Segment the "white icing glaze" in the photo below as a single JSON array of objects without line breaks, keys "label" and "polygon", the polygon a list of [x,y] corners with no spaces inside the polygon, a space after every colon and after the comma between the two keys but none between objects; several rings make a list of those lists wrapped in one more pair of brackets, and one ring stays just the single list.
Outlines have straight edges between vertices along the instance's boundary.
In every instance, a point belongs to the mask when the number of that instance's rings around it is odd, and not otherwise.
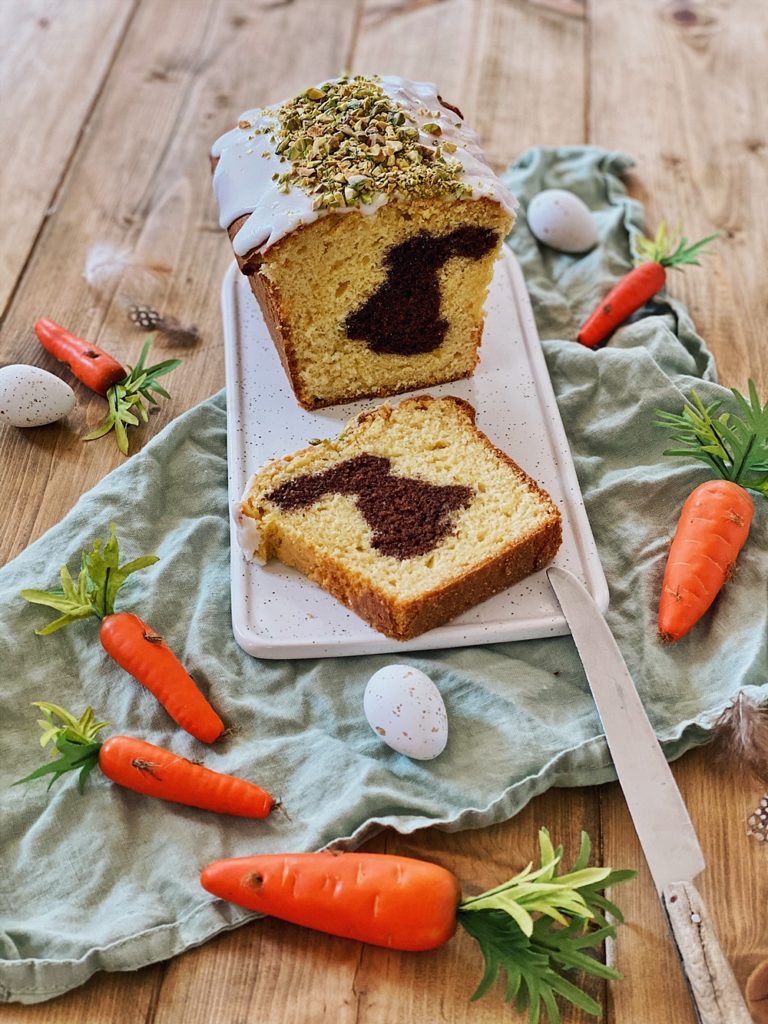
[{"label": "white icing glaze", "polygon": [[267,562],[260,553],[262,546],[262,533],[257,523],[252,517],[245,514],[243,510],[243,505],[250,493],[257,474],[253,474],[248,481],[240,501],[234,503],[232,509],[232,518],[235,526],[237,541],[247,561],[263,565]]},{"label": "white icing glaze", "polygon": [[[279,191],[277,177],[289,170],[292,162],[275,153],[276,143],[270,142],[271,132],[254,135],[254,128],[276,129],[279,123],[274,111],[280,104],[274,108],[252,109],[242,114],[239,120],[245,127],[237,127],[221,136],[213,145],[211,155],[218,160],[212,181],[220,212],[220,226],[226,230],[238,218],[249,215],[233,240],[234,253],[242,257],[254,250],[263,254],[279,240],[303,224],[308,224],[332,212],[340,213],[358,211],[369,216],[387,202],[390,196],[379,192],[370,204],[312,210],[313,198],[294,184],[286,194]],[[449,157],[461,166],[460,179],[472,188],[468,198],[490,197],[498,201],[511,215],[518,209],[515,198],[486,162],[475,131],[460,124],[457,115],[439,102],[436,85],[426,82],[413,82],[394,75],[375,79],[385,93],[416,119],[421,144],[434,148],[436,141],[434,136],[422,130],[424,124],[434,121],[438,114],[442,131],[440,142],[452,142],[457,148]]]}]

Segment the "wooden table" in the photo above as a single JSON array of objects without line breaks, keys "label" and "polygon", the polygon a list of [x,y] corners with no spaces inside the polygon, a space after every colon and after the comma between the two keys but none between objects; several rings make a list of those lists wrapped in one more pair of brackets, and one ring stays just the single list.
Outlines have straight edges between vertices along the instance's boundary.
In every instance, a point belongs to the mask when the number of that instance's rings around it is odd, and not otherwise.
[{"label": "wooden table", "polygon": [[[85,253],[96,241],[127,246],[173,268],[144,294],[160,308],[200,327],[202,338],[173,377],[174,394],[141,435],[146,440],[184,409],[221,387],[224,379],[217,289],[231,250],[217,226],[206,161],[210,143],[242,109],[282,97],[341,70],[393,72],[439,82],[442,94],[460,104],[500,169],[530,144],[592,143],[633,153],[638,160],[632,190],[648,204],[650,222],[680,219],[693,239],[716,229],[723,235],[705,268],[672,278],[672,293],[685,301],[718,360],[722,382],[743,387],[750,373],[768,393],[767,275],[768,259],[768,133],[765,116],[767,7],[749,0],[589,0],[122,0],[6,0],[0,7],[3,166],[0,176],[0,306],[3,310],[1,360],[55,367],[33,339],[32,322],[47,314],[129,359],[140,338],[127,319],[119,288],[96,297],[82,278]],[[163,1024],[226,1022],[376,1024],[519,1020],[497,994],[471,1006],[467,1001],[479,974],[479,957],[465,936],[430,955],[393,954],[266,921],[250,924],[171,961],[128,975],[98,975],[79,990],[45,1005],[0,1007],[0,1022],[62,1024],[76,1021]],[[507,824],[456,835],[428,831],[407,839],[388,833],[368,846],[435,858],[484,888],[504,879],[531,857],[539,824],[573,849],[583,827],[591,833],[603,863],[638,868],[639,880],[619,893],[628,919],[610,953],[627,978],[619,984],[590,986],[611,1024],[689,1024],[694,1016],[618,785],[549,791]],[[768,952],[766,851],[746,837],[745,819],[760,798],[759,787],[713,772],[706,749],[686,756],[674,767],[709,862],[700,884],[740,983]],[[122,460],[109,440],[85,445],[78,437],[101,417],[102,403],[78,388],[78,405],[65,424],[27,432],[2,427],[0,557],[9,560],[59,519],[83,492]],[[588,1019],[566,1011],[568,1023]]]}]

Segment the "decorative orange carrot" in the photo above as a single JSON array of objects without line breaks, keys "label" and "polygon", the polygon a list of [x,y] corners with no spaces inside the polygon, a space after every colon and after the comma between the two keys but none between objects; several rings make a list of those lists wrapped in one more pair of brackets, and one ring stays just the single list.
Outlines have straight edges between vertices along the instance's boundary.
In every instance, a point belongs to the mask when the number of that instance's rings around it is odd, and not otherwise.
[{"label": "decorative orange carrot", "polygon": [[459,881],[453,873],[438,865],[410,858],[384,855],[319,853],[304,854],[265,855],[218,861],[207,866],[200,876],[204,888],[222,898],[297,924],[375,945],[404,950],[428,950],[444,944],[453,936],[457,926],[457,909],[461,896]]},{"label": "decorative orange carrot", "polygon": [[33,702],[43,712],[41,746],[52,742],[61,755],[58,759],[40,767],[15,784],[27,782],[51,774],[49,786],[69,771],[78,771],[81,792],[90,773],[97,764],[105,775],[118,785],[155,798],[207,810],[250,818],[263,818],[269,815],[276,802],[270,794],[246,780],[214,771],[153,744],[129,736],[114,736],[102,743],[96,736],[109,722],[95,722],[93,709],[88,707],[79,720],[57,705],[47,702]]},{"label": "decorative orange carrot", "polygon": [[666,270],[688,264],[699,265],[698,255],[702,254],[703,248],[718,235],[711,235],[689,246],[686,238],[670,238],[667,226],[663,221],[654,239],[641,237],[636,243],[636,250],[639,262],[608,294],[597,309],[589,317],[579,332],[577,340],[585,346],[593,348],[608,337],[618,326],[662,288],[666,281]]},{"label": "decorative orange carrot", "polygon": [[161,637],[137,616],[128,612],[114,613],[107,611],[99,628],[100,641],[106,652],[124,669],[153,693],[169,714],[182,728],[203,742],[210,743],[219,738],[224,730],[224,723],[197,687],[196,683]]},{"label": "decorative orange carrot", "polygon": [[126,427],[139,425],[140,419],[145,423],[148,419],[148,405],[157,405],[157,394],[167,399],[171,396],[158,382],[158,378],[166,375],[181,364],[181,359],[171,359],[149,366],[145,365],[151,342],[149,338],[143,346],[136,366],[126,368],[104,350],[77,336],[50,319],[42,318],[35,322],[35,331],[43,347],[57,359],[67,365],[76,378],[92,390],[106,398],[109,406],[108,415],[100,426],[84,436],[84,440],[94,440],[114,430],[118,447],[125,456],[129,452],[129,442]]},{"label": "decorative orange carrot", "polygon": [[180,726],[200,741],[210,743],[219,738],[224,730],[224,723],[197,687],[196,683],[157,632],[132,613],[113,611],[116,594],[129,575],[158,561],[157,555],[146,555],[119,566],[119,548],[113,523],[110,538],[103,547],[100,539],[95,540],[92,551],[84,554],[76,586],[66,565],[60,570],[61,588],[49,591],[26,589],[20,595],[30,602],[54,608],[64,614],[35,632],[42,636],[50,634],[74,621],[94,616],[101,620],[99,633],[102,646],[113,659],[151,692]]},{"label": "decorative orange carrot", "polygon": [[35,332],[42,346],[56,359],[66,364],[74,376],[92,390],[105,397],[109,389],[127,376],[128,372],[124,366],[103,349],[75,335],[59,324],[48,318],[39,318],[34,325]]},{"label": "decorative orange carrot", "polygon": [[684,637],[706,612],[731,574],[738,555],[747,539],[755,507],[747,488],[768,496],[768,403],[761,405],[754,382],[749,380],[749,401],[736,390],[732,391],[742,415],[721,411],[722,401],[706,407],[694,390],[691,396],[692,404],[684,407],[681,415],[657,410],[656,426],[674,430],[671,438],[686,447],[665,450],[664,455],[690,457],[705,462],[720,478],[703,483],[692,492],[684,504],[665,570],[659,607],[658,628],[662,640],[672,642]]},{"label": "decorative orange carrot", "polygon": [[562,857],[562,847],[554,849],[546,829],[539,830],[541,865],[535,872],[532,864],[503,885],[462,902],[459,881],[448,869],[408,857],[357,853],[326,853],[260,855],[212,862],[201,872],[201,885],[213,894],[253,910],[334,935],[389,948],[411,951],[430,950],[448,942],[459,923],[477,940],[486,959],[485,975],[472,998],[477,999],[491,988],[501,969],[508,975],[507,998],[515,1000],[519,1009],[528,1007],[531,1021],[539,1021],[542,1003],[551,1022],[560,1021],[555,993],[588,1012],[599,1016],[600,1006],[558,972],[562,969],[579,969],[600,978],[619,979],[619,973],[582,952],[616,932],[606,919],[606,912],[623,921],[619,910],[599,893],[606,887],[633,877],[635,872],[588,867],[590,841],[584,832],[579,856],[571,871],[558,876],[555,871]]}]

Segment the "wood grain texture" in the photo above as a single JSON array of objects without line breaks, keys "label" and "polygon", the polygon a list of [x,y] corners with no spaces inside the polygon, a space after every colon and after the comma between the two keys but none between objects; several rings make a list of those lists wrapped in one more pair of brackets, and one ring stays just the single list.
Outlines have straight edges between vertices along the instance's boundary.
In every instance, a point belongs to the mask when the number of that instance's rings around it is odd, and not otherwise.
[{"label": "wood grain texture", "polygon": [[[131,361],[143,339],[126,318],[126,304],[139,299],[200,328],[202,341],[189,351],[158,342],[158,355],[182,354],[186,362],[168,381],[175,398],[143,430],[135,447],[223,382],[217,287],[231,251],[216,222],[206,157],[210,143],[245,107],[273,101],[345,67],[433,79],[479,130],[494,165],[502,167],[529,145],[593,142],[637,156],[633,189],[648,205],[650,223],[681,220],[691,238],[718,229],[724,235],[707,267],[672,276],[672,292],[686,301],[718,359],[722,381],[741,386],[750,373],[768,391],[768,346],[765,330],[768,229],[764,50],[768,32],[768,9],[745,0],[590,0],[322,0],[59,0],[8,0],[0,11],[0,27],[51,9],[69,61],[56,51],[63,99],[43,105],[39,130],[56,133],[56,151],[22,200],[4,201],[4,212],[31,224],[1,249],[12,280],[1,282],[12,297],[0,336],[0,360],[57,368],[35,341],[30,327],[37,315],[51,315]],[[257,921],[170,961],[129,975],[98,975],[80,989],[45,1005],[0,1007],[0,1024],[69,1024],[76,1020],[125,1024],[300,1024],[331,1020],[343,1024],[479,1024],[524,1021],[495,994],[474,1005],[467,1001],[481,974],[481,958],[465,935],[431,954],[393,954],[270,921]],[[537,798],[511,822],[474,832],[379,836],[366,848],[431,858],[455,870],[468,894],[508,878],[531,858],[540,824],[573,852],[583,827],[594,837],[596,855],[607,865],[638,868],[640,878],[615,894],[629,921],[607,952],[627,977],[620,984],[591,983],[590,993],[604,1005],[606,1024],[686,1024],[694,1018],[662,913],[618,786],[551,791]],[[699,884],[740,984],[768,951],[768,936],[758,912],[768,896],[765,849],[745,836],[745,820],[760,798],[759,790],[713,772],[707,751],[688,753],[674,768],[709,862]],[[78,388],[79,405],[66,423],[27,433],[0,426],[0,499],[17,513],[0,521],[0,560],[9,559],[51,525],[121,458],[109,440],[83,445],[78,436],[100,419],[103,403]],[[91,292],[81,277],[86,251],[94,242],[110,242],[171,266],[170,272],[140,285],[129,275],[102,296]],[[47,89],[49,70],[40,67],[13,90],[20,110]],[[593,1019],[567,1009],[564,1024]],[[22,33],[8,51],[22,58]],[[0,189],[9,187],[7,155]]]},{"label": "wood grain texture", "polygon": [[[719,230],[722,236],[701,268],[670,276],[669,292],[684,301],[715,356],[721,383],[742,388],[751,374],[764,394],[768,388],[768,347],[764,325],[767,302],[764,281],[768,242],[765,204],[754,201],[768,186],[764,148],[768,139],[768,120],[755,95],[767,85],[765,63],[749,58],[754,49],[747,38],[766,40],[768,12],[748,3],[670,2],[636,4],[629,0],[601,0],[590,5],[589,86],[590,142],[632,153],[637,161],[632,188],[646,204],[651,231],[662,218],[683,224],[691,239]],[[760,795],[745,801],[742,781],[714,775],[706,752],[691,752],[674,769],[703,846],[708,868],[698,881],[722,943],[742,988],[751,969],[768,953],[768,936],[745,908],[766,903],[768,882],[759,845],[746,839],[744,822]],[[609,1021],[663,1021],[674,1006],[676,1024],[695,1020],[667,927],[618,787],[606,789],[603,804],[603,841],[607,862],[639,866],[642,884],[622,892],[622,906],[631,925],[620,930],[615,946],[618,965],[631,975],[609,991]],[[617,41],[621,40],[627,59],[616,61]],[[671,966],[659,972],[659,963]]]},{"label": "wood grain texture", "polygon": [[59,183],[86,123],[133,11],[135,0],[28,0],[28,3],[0,3],[0,38],[2,45],[0,64],[0,96],[4,96],[0,132],[0,150],[3,154],[3,172],[0,176],[0,209],[3,221],[0,236],[0,313],[1,317],[43,222],[52,213]]},{"label": "wood grain texture", "polygon": [[[506,0],[454,0],[410,5],[394,0],[371,0],[365,7],[351,69],[364,74],[374,70],[437,82],[442,95],[460,108],[480,136],[490,163],[501,170],[529,146],[584,142],[586,73],[583,58],[586,34],[585,23],[550,7]],[[562,88],[566,68],[567,90]]]},{"label": "wood grain texture", "polygon": [[[768,86],[768,65],[756,55],[768,43],[768,9],[747,0],[656,0],[642,4],[629,0],[599,0],[591,4],[589,60],[590,86],[589,124],[591,142],[632,153],[637,161],[635,177],[647,206],[650,226],[655,229],[661,218],[684,225],[688,238],[696,239],[717,230],[721,235],[705,267],[671,275],[670,292],[685,302],[717,359],[720,378],[731,386],[743,387],[750,372],[763,393],[768,389],[768,341],[765,328],[768,299],[764,273],[768,262],[768,204],[755,199],[768,193],[768,118],[763,100]],[[626,57],[617,61],[617,47]]]},{"label": "wood grain texture", "polygon": [[[443,948],[421,954],[407,954],[354,944],[270,919],[251,923],[169,963],[152,1024],[206,1024],[225,1012],[243,1024],[317,1024],[331,1020],[347,1024],[420,1024],[440,1020],[468,1024],[495,1024],[507,1012],[498,996],[470,1005],[469,997],[482,976],[482,959],[473,942],[463,932]],[[428,830],[407,838],[388,831],[365,845],[368,852],[387,852],[427,858],[455,871],[467,895],[489,889],[522,867],[536,845],[536,834],[543,817],[571,851],[578,848],[580,826],[598,832],[594,793],[579,791],[551,791],[516,817],[514,830],[507,824],[475,832],[451,834]],[[590,988],[591,994],[602,1001],[603,987],[599,982]],[[590,1019],[574,1014],[563,1018],[572,1024]]]},{"label": "wood grain texture", "polygon": [[[746,835],[746,819],[761,799],[758,785],[713,770],[711,754],[706,748],[689,753],[672,767],[701,842],[708,867],[696,882],[709,908],[716,931],[742,991],[750,973],[768,954],[768,935],[761,920],[752,908],[762,906],[768,896],[768,875],[765,870],[765,851]],[[694,1024],[695,1018],[681,972],[677,968],[677,953],[666,929],[663,913],[643,858],[619,787],[605,787],[602,810],[604,856],[608,862],[637,867],[641,884],[622,887],[621,905],[629,924],[620,930],[614,944],[617,963],[627,974],[626,980],[609,990],[610,1021],[636,1020],[663,1021],[662,1009],[675,1006],[675,1024]],[[670,970],[658,971],[659,962],[670,965]]]}]

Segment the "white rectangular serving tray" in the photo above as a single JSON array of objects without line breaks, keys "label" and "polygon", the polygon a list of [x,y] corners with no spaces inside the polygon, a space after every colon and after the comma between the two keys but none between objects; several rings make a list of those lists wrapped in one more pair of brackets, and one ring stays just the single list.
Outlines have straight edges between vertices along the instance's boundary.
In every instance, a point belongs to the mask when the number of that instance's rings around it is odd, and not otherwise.
[{"label": "white rectangular serving tray", "polygon": [[[477,425],[549,492],[563,515],[563,543],[554,563],[572,571],[583,581],[603,612],[608,606],[608,588],[593,539],[520,268],[512,252],[505,246],[491,285],[480,362],[473,378],[422,390],[437,396],[454,394],[468,401],[477,411]],[[474,645],[561,635],[570,632],[542,570],[441,626],[404,643],[381,635],[300,573],[275,561],[263,567],[245,560],[231,525],[231,585],[233,630],[236,640],[247,653],[264,658],[300,658],[387,653]],[[241,496],[249,476],[267,461],[305,446],[310,439],[336,436],[351,417],[377,403],[370,400],[309,412],[298,406],[247,280],[233,263],[222,280],[222,304],[226,365],[229,493],[230,508]]]}]

